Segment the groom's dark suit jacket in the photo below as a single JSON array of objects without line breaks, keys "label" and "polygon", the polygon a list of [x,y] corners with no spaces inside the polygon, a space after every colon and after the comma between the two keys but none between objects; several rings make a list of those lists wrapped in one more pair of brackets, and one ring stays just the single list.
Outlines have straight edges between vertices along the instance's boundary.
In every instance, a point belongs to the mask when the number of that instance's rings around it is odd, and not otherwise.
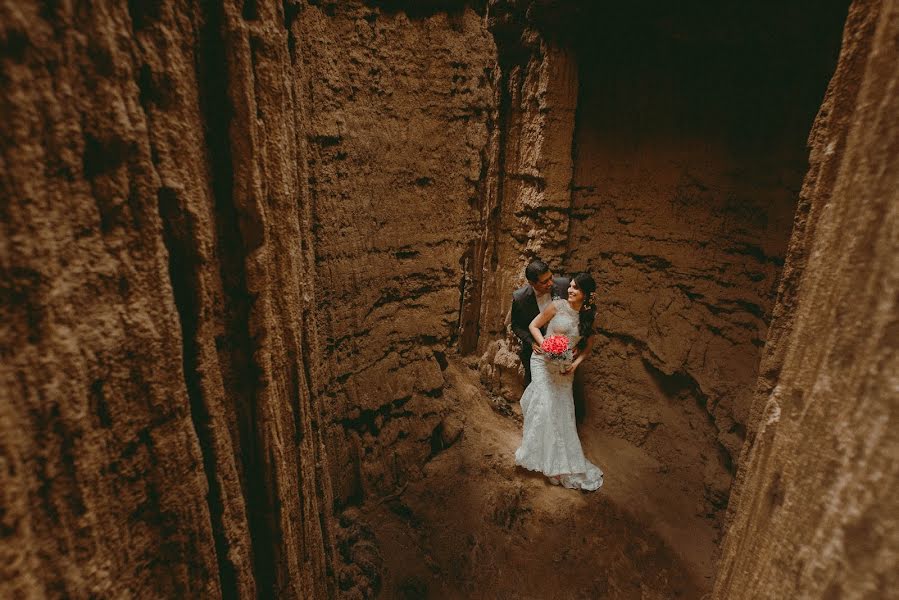
[{"label": "groom's dark suit jacket", "polygon": [[[523,362],[526,354],[528,361],[532,352],[533,337],[528,328],[529,324],[540,313],[533,287],[529,283],[514,292],[511,313],[511,327],[516,336],[520,339],[522,344],[521,355]],[[570,280],[564,277],[555,277],[553,281],[553,288],[551,292],[553,297],[567,298],[567,291]],[[530,368],[527,362],[525,368]],[[541,331],[546,331],[544,327]]]}]

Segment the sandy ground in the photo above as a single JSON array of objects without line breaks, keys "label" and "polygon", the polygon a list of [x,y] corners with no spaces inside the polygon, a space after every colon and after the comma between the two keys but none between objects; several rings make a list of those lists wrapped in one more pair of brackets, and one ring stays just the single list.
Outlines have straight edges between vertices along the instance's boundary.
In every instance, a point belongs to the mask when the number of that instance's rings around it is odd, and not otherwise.
[{"label": "sandy ground", "polygon": [[460,440],[433,458],[423,469],[422,477],[409,483],[392,496],[347,510],[346,517],[371,529],[381,564],[380,598],[702,598],[711,589],[717,533],[709,520],[695,514],[696,500],[683,496],[676,474],[663,472],[655,460],[630,443],[590,431],[581,431],[587,456],[605,470],[605,483],[599,492],[587,493],[550,485],[543,476],[514,466],[513,454],[520,440],[520,415],[497,412],[478,382],[477,372],[458,362],[451,363],[445,374],[457,399],[458,413],[466,423]]}]

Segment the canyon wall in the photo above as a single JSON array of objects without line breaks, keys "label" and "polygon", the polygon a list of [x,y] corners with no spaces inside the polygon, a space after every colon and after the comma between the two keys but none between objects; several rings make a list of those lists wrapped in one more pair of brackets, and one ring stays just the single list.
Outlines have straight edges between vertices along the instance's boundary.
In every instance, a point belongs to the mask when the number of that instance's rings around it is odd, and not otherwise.
[{"label": "canyon wall", "polygon": [[587,362],[587,423],[639,446],[667,466],[702,485],[688,493],[702,498],[699,509],[710,514],[725,507],[732,474],[749,420],[749,406],[807,156],[805,140],[838,52],[845,7],[832,3],[796,20],[797,6],[785,6],[775,11],[737,7],[659,9],[650,16],[635,8],[602,9],[584,22],[616,22],[616,28],[601,36],[579,35],[580,91],[573,148],[574,166],[570,233],[565,264],[569,271],[590,270],[600,286],[597,323],[601,339],[595,359]]},{"label": "canyon wall", "polygon": [[402,11],[390,3],[247,2],[196,6],[173,1],[80,7],[3,2],[0,37],[3,130],[3,260],[2,555],[2,596],[121,596],[129,590],[152,590],[162,596],[315,597],[377,594],[377,555],[368,553],[364,526],[333,517],[332,510],[392,491],[461,434],[463,416],[451,412],[442,373],[459,330],[473,247],[481,235],[495,121],[496,50],[483,16],[461,1]]},{"label": "canyon wall", "polygon": [[306,187],[305,146],[291,28],[298,7],[290,3],[226,3],[223,7],[175,2],[71,4],[0,3],[0,76],[3,82],[2,184],[3,354],[0,419],[2,479],[0,594],[5,597],[123,597],[141,589],[165,597],[322,597],[330,594],[336,562],[329,531],[331,498],[318,409],[312,398],[315,325],[307,291],[315,275],[309,247],[312,231]]},{"label": "canyon wall", "polygon": [[306,8],[298,17],[298,41],[304,73],[302,86],[309,123],[309,187],[317,277],[313,282],[322,357],[322,384],[317,390],[329,417],[337,498],[341,504],[361,502],[367,492],[383,495],[407,481],[442,444],[444,432],[459,432],[459,419],[447,418],[452,399],[442,398],[447,350],[458,337],[461,294],[471,247],[478,236],[485,191],[483,176],[490,166],[487,150],[495,125],[493,82],[496,76],[495,47],[481,15],[461,3],[447,11],[425,10],[405,12],[363,3],[343,2]]},{"label": "canyon wall", "polygon": [[895,2],[856,1],[849,12],[839,64],[811,133],[811,168],[806,176],[764,356],[747,438],[729,511],[732,521],[724,545],[715,590],[717,598],[796,597],[853,598],[887,597],[897,589],[896,563],[899,556],[899,505],[897,499],[899,440],[896,431],[899,361],[897,319],[899,312],[899,192],[899,100],[895,93],[899,75],[896,53],[899,7]]}]

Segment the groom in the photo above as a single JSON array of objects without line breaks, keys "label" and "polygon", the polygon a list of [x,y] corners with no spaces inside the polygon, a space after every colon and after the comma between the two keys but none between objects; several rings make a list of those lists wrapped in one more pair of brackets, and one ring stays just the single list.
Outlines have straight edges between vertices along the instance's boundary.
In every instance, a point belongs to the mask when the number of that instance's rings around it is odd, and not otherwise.
[{"label": "groom", "polygon": [[[514,292],[512,296],[511,321],[512,330],[521,342],[520,358],[525,372],[525,387],[531,383],[530,360],[533,352],[540,350],[529,330],[530,322],[555,298],[567,299],[570,280],[565,277],[555,277],[547,264],[538,258],[529,263],[525,270],[525,276],[528,283]],[[579,368],[575,373],[573,389],[577,422],[582,420],[584,409],[582,377]]]},{"label": "groom", "polygon": [[511,328],[521,342],[520,358],[525,369],[525,386],[531,382],[530,359],[533,351],[540,351],[534,339],[529,330],[529,324],[545,307],[551,303],[554,297],[567,298],[568,279],[563,277],[554,277],[548,265],[541,260],[537,259],[530,262],[524,271],[528,283],[514,292],[511,313]]}]

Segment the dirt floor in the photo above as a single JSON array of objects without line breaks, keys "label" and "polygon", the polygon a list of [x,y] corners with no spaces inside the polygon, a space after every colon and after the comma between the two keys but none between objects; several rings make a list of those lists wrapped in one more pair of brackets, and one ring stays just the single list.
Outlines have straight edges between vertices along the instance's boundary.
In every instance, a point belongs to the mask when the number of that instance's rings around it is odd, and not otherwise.
[{"label": "dirt floor", "polygon": [[420,478],[408,483],[395,494],[346,511],[343,518],[371,530],[370,559],[378,564],[380,598],[702,598],[711,588],[718,531],[713,521],[697,513],[697,499],[683,496],[676,473],[667,472],[657,461],[630,443],[582,429],[586,455],[605,470],[605,483],[599,492],[588,493],[551,486],[544,477],[514,466],[514,452],[520,440],[521,417],[517,406],[491,400],[479,383],[475,367],[455,359],[445,373],[465,425],[460,440],[427,463]]}]

